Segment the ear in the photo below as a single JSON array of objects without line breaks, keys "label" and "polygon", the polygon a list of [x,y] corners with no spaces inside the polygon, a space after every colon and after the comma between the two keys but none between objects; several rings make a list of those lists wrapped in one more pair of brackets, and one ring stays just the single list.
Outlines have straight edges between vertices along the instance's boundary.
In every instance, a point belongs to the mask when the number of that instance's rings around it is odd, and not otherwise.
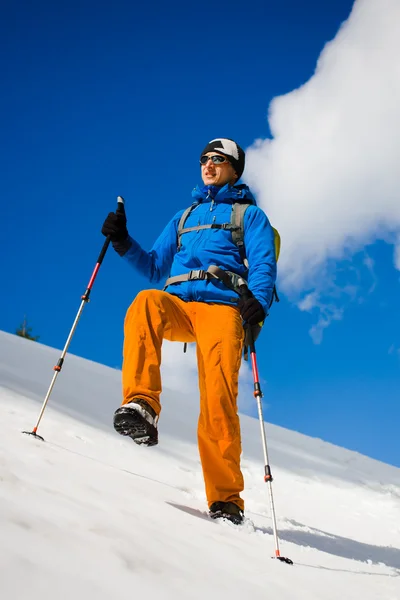
[{"label": "ear", "polygon": [[231,180],[229,181],[230,185],[234,185],[236,183],[239,178],[236,172],[235,172]]}]

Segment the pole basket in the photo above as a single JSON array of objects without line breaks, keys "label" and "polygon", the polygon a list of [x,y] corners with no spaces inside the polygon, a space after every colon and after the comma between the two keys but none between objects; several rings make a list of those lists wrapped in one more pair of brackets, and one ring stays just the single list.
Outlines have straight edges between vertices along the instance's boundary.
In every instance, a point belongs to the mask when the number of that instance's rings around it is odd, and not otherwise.
[{"label": "pole basket", "polygon": [[290,559],[286,557],[278,556],[274,557],[271,558],[275,558],[280,561],[290,565],[293,565],[293,561]]},{"label": "pole basket", "polygon": [[33,430],[34,431],[22,431],[22,433],[33,436],[34,437],[37,439],[42,440],[40,441],[45,441],[43,437],[39,435]]}]

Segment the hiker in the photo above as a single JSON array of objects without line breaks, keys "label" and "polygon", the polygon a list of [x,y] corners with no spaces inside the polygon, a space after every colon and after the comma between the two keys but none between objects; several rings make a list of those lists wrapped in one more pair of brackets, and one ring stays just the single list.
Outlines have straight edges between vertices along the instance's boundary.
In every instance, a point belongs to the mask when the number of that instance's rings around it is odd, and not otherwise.
[{"label": "hiker", "polygon": [[[153,283],[166,282],[163,291],[156,289],[142,290],[136,297],[126,314],[122,373],[123,402],[114,415],[114,427],[118,433],[132,438],[136,443],[150,446],[158,444],[158,420],[160,413],[161,376],[160,371],[162,341],[196,342],[200,399],[200,413],[198,425],[198,443],[210,516],[214,518],[226,518],[235,523],[242,523],[244,516],[244,502],[240,495],[244,486],[240,465],[241,447],[240,424],[237,412],[238,378],[244,339],[244,325],[255,327],[264,321],[272,301],[276,274],[276,261],[273,230],[264,212],[258,207],[247,185],[237,185],[245,167],[245,154],[241,147],[231,139],[219,138],[209,142],[199,156],[203,186],[192,190],[193,204],[185,210],[179,211],[166,226],[150,252],[145,251],[128,233],[124,209],[108,214],[101,231],[110,238],[116,252]],[[245,300],[239,296],[240,277],[245,280],[251,293]]]}]

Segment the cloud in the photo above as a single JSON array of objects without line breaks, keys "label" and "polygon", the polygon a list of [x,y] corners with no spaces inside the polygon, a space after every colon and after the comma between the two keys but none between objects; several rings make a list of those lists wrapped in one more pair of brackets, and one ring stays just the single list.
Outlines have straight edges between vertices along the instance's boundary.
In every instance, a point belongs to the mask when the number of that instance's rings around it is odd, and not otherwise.
[{"label": "cloud", "polygon": [[372,281],[371,285],[368,291],[368,293],[372,293],[375,289],[377,284],[377,277],[375,271],[375,262],[372,258],[367,252],[365,252],[363,262],[364,265],[367,269],[371,277]]},{"label": "cloud", "polygon": [[[279,262],[279,287],[304,310],[326,307],[327,297],[332,298],[332,283],[336,278],[337,266],[346,264],[349,274],[355,257],[368,245],[381,238],[394,246],[394,266],[400,270],[400,169],[398,165],[400,154],[400,37],[399,33],[400,5],[399,0],[356,0],[349,19],[342,25],[335,38],[324,47],[312,78],[301,87],[284,96],[275,98],[270,105],[269,121],[273,139],[257,140],[247,151],[246,179],[257,195],[258,201],[282,235],[282,249]],[[345,277],[340,285],[336,282],[336,300],[324,314],[320,311],[321,322],[315,328],[320,332],[331,320],[342,318],[337,303],[354,298],[354,289],[350,291]],[[376,283],[373,261],[366,256],[362,265]]]},{"label": "cloud", "polygon": [[[375,272],[375,262],[365,250],[357,256],[357,264],[353,264],[348,261],[343,261],[339,264],[334,265],[332,261],[328,261],[325,269],[320,271],[320,275],[313,291],[305,293],[297,303],[298,308],[302,311],[315,315],[316,321],[312,326],[309,332],[315,344],[321,344],[324,331],[335,321],[340,321],[344,316],[345,308],[349,303],[357,300],[359,304],[363,303],[366,296],[373,293],[377,284],[377,278]],[[363,295],[359,294],[362,288]],[[334,275],[331,274],[334,269]]]}]

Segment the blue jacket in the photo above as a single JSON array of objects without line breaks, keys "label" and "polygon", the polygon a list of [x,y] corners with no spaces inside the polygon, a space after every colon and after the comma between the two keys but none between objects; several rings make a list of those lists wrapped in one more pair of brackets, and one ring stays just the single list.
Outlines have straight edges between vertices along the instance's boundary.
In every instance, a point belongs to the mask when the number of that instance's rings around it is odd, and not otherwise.
[{"label": "blue jacket", "polygon": [[[249,270],[244,266],[237,247],[232,240],[231,231],[222,229],[205,229],[186,233],[181,236],[181,249],[177,252],[177,237],[178,225],[184,210],[179,211],[167,225],[148,253],[134,240],[129,238],[131,245],[123,257],[140,273],[153,282],[164,281],[167,277],[187,273],[191,270],[206,269],[211,265],[216,265],[222,269],[231,271],[245,278],[251,291],[260,302],[267,314],[271,302],[276,276],[276,263],[273,230],[265,213],[257,207],[254,197],[246,185],[232,186],[227,184],[223,187],[207,186],[201,189],[197,187],[191,192],[196,205],[185,222],[185,228],[214,222],[221,224],[230,222],[232,203],[241,201],[252,205],[246,210],[244,218],[244,241]],[[170,285],[166,288],[167,292],[178,296],[185,301],[199,301],[237,305],[239,295],[226,287],[219,279],[186,281]]]}]

